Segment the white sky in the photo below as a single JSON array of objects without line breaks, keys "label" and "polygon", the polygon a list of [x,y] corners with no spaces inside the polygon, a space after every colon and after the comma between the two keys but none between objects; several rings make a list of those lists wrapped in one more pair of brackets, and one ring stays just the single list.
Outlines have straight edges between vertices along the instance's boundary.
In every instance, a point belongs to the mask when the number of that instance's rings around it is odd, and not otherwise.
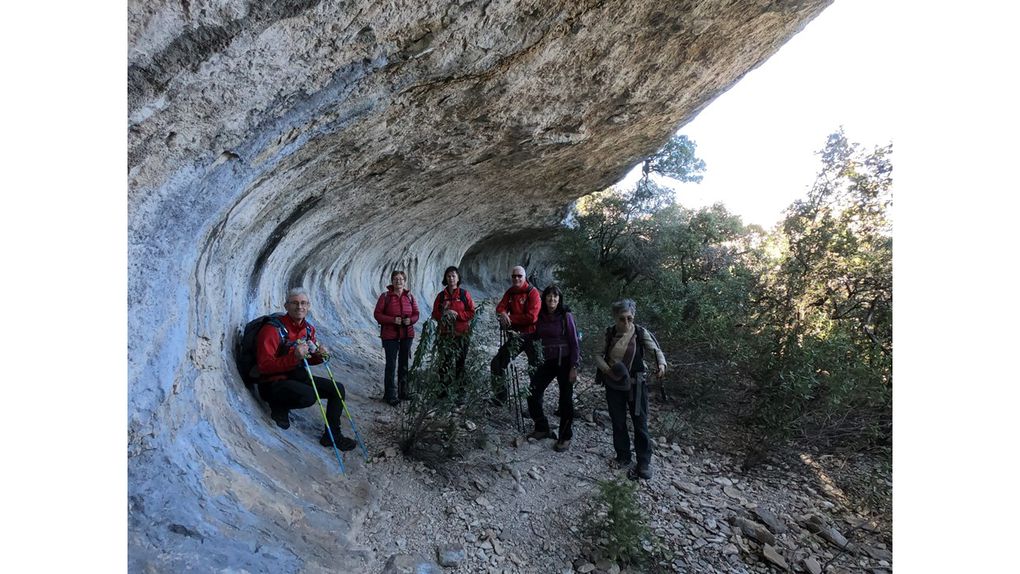
[{"label": "white sky", "polygon": [[[708,166],[701,184],[678,184],[677,200],[686,207],[703,207],[720,201],[746,223],[757,223],[768,228],[780,219],[782,211],[796,199],[804,196],[820,166],[815,153],[823,147],[827,136],[842,125],[850,141],[861,142],[867,149],[896,141],[890,92],[895,84],[895,63],[889,56],[904,39],[896,34],[902,21],[888,9],[894,2],[873,0],[836,0],[772,57],[715,100],[692,121],[678,130],[696,142],[698,155]],[[623,181],[635,182],[640,165]]]}]

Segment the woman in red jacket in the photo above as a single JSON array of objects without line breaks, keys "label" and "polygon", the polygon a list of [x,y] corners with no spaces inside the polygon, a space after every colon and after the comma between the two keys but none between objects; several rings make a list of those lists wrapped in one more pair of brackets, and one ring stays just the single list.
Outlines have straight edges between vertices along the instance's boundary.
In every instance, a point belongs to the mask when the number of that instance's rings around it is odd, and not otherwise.
[{"label": "woman in red jacket", "polygon": [[442,284],[446,287],[437,294],[433,307],[432,318],[436,320],[439,325],[438,333],[441,339],[452,340],[456,351],[456,368],[455,375],[458,380],[463,376],[469,344],[470,321],[475,315],[475,306],[469,293],[460,286],[458,267],[450,266],[445,270]]},{"label": "woman in red jacket", "polygon": [[[387,291],[381,294],[374,311],[374,316],[381,326],[381,337],[386,359],[384,375],[384,401],[393,406],[398,405],[400,400],[408,400],[407,375],[411,344],[415,333],[414,324],[419,320],[419,310],[414,297],[406,287],[406,274],[402,271],[394,271],[391,275],[391,285],[387,286]],[[397,374],[397,384],[394,384],[394,367],[399,363]]]}]

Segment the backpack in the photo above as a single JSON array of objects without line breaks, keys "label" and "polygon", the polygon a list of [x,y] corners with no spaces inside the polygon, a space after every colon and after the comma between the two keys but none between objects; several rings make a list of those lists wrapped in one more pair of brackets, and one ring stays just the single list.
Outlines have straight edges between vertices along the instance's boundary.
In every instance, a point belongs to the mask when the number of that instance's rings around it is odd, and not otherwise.
[{"label": "backpack", "polygon": [[[468,309],[467,295],[467,291],[458,286],[459,298],[463,305],[465,309]],[[443,289],[443,302],[449,302],[450,300],[448,291],[445,289]]]},{"label": "backpack", "polygon": [[[256,318],[245,325],[242,330],[235,356],[238,370],[246,386],[250,387],[259,382],[260,377],[257,367],[256,344],[258,334],[265,324],[271,324],[278,330],[282,346],[288,345],[287,338],[288,332],[280,319],[284,314],[280,312]],[[306,338],[311,338],[311,323],[306,321]]]}]

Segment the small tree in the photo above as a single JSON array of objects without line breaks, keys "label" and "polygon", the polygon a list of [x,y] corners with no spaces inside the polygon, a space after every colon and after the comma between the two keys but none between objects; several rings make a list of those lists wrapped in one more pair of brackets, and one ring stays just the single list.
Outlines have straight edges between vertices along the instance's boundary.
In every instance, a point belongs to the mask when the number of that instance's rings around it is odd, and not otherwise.
[{"label": "small tree", "polygon": [[559,250],[570,264],[562,266],[557,274],[558,280],[566,287],[583,298],[603,304],[617,298],[633,284],[643,279],[652,279],[661,259],[661,245],[657,242],[662,222],[653,216],[674,202],[673,191],[656,183],[651,174],[686,182],[700,182],[706,164],[695,156],[696,145],[684,135],[676,135],[663,148],[642,162],[642,177],[633,189],[610,188],[581,198],[575,205],[572,213],[574,225],[563,234]]},{"label": "small tree", "polygon": [[643,564],[651,557],[651,552],[645,549],[653,547],[652,535],[647,522],[647,513],[641,509],[637,496],[637,486],[635,481],[617,479],[598,481],[598,492],[589,508],[582,517],[585,532],[603,556],[610,560],[634,565]]},{"label": "small tree", "polygon": [[[425,322],[407,377],[411,396],[402,412],[401,423],[401,448],[404,453],[438,461],[485,441],[485,425],[478,424],[469,434],[464,432],[467,421],[484,421],[485,400],[490,396],[488,368],[481,349],[477,348],[474,336],[461,339],[438,336],[439,325],[435,320]],[[469,344],[468,358],[463,373],[457,373],[456,361],[461,349],[460,344]],[[473,333],[478,313],[471,323],[469,333]]]}]

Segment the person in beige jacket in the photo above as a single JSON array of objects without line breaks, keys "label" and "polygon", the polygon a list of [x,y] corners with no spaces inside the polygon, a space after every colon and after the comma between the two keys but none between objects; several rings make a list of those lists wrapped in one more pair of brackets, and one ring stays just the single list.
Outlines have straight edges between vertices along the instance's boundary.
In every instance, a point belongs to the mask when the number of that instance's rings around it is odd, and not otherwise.
[{"label": "person in beige jacket", "polygon": [[[666,366],[666,359],[653,334],[635,323],[636,305],[633,300],[623,299],[612,304],[613,325],[607,328],[603,355],[596,358],[597,380],[605,385],[608,409],[612,424],[614,448],[616,452],[616,462],[619,467],[630,467],[627,474],[630,479],[651,479],[650,465],[652,450],[648,429],[648,393],[644,357],[654,357],[656,378],[664,377]],[[631,452],[626,420],[628,409],[634,426],[634,450],[636,454],[636,464],[631,466]]]}]

